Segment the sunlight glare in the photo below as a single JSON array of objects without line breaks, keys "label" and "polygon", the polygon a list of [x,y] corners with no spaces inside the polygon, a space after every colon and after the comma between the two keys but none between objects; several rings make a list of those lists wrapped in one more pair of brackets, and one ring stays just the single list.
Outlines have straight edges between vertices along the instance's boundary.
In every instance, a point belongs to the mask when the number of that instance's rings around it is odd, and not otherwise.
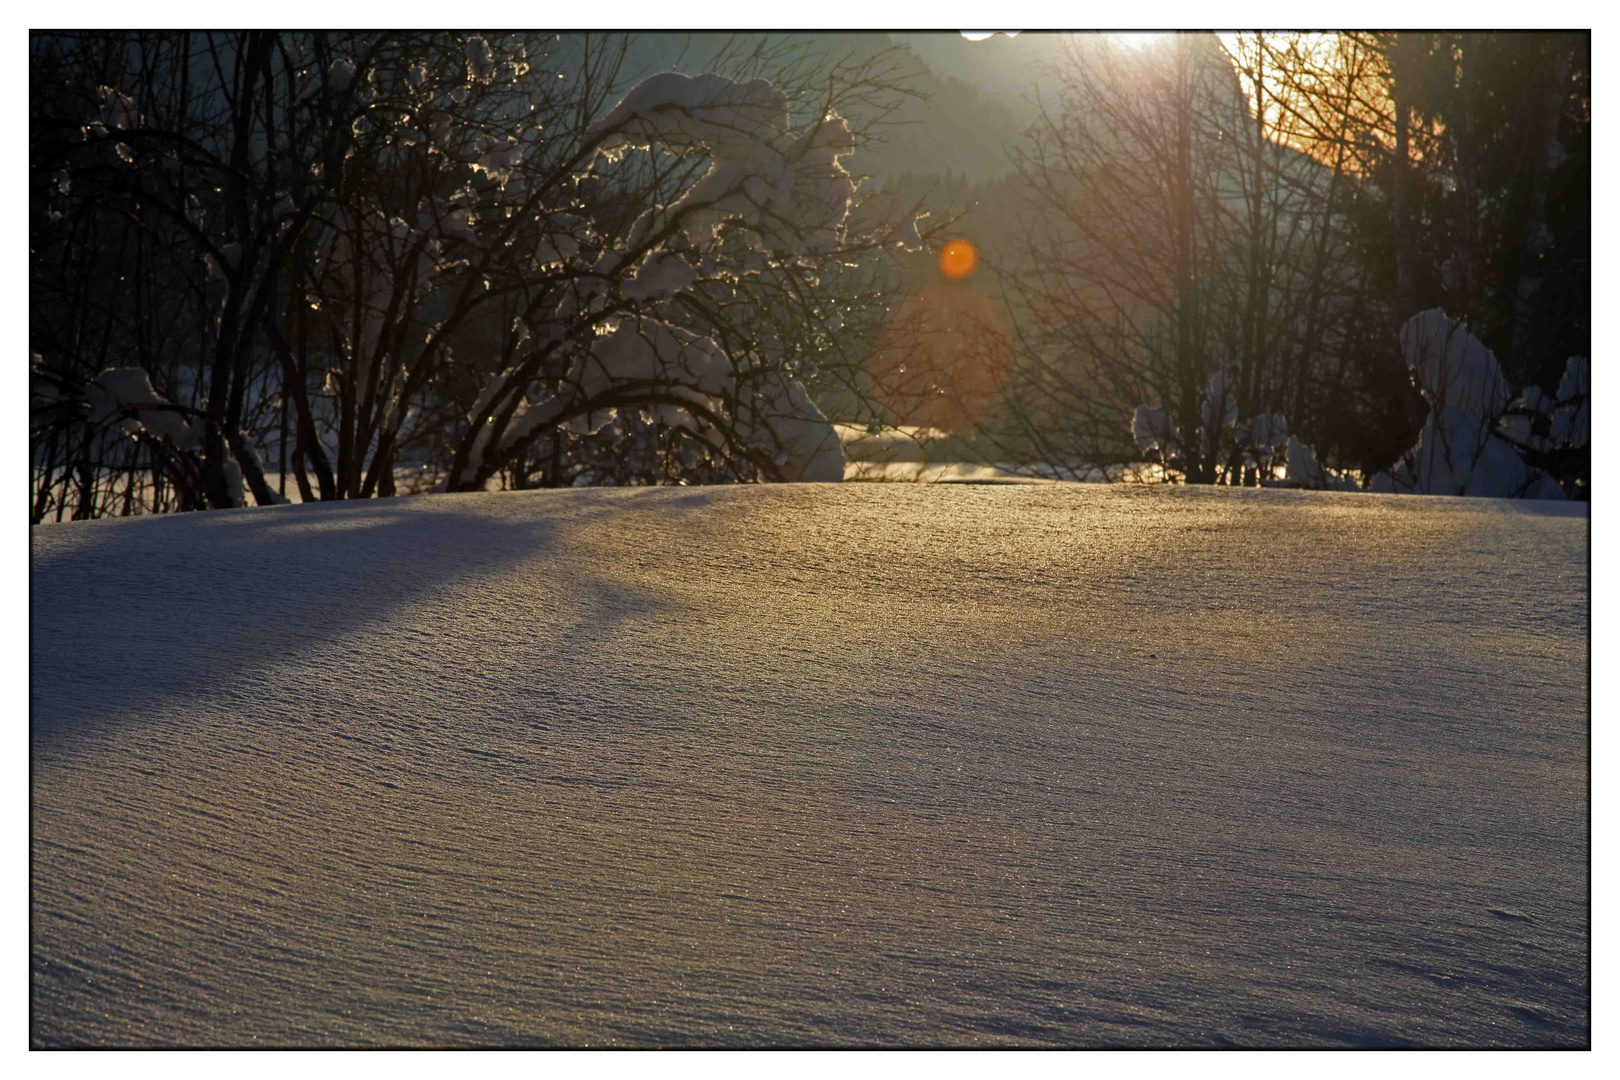
[{"label": "sunlight glare", "polygon": [[1112,39],[1118,44],[1134,50],[1141,50],[1153,44],[1166,35],[1167,31],[1147,31],[1125,32],[1108,31],[1105,36]]}]

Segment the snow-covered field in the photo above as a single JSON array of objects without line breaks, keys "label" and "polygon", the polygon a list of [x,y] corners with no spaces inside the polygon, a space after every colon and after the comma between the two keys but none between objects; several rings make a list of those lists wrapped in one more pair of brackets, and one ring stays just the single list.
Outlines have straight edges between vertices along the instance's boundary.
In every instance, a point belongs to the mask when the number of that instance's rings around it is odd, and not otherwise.
[{"label": "snow-covered field", "polygon": [[777,486],[502,493],[249,510],[38,527],[32,535],[32,1039],[38,1044],[718,1044],[1577,1045],[1589,1042],[1587,523],[1584,505],[1300,492],[1042,484]]}]

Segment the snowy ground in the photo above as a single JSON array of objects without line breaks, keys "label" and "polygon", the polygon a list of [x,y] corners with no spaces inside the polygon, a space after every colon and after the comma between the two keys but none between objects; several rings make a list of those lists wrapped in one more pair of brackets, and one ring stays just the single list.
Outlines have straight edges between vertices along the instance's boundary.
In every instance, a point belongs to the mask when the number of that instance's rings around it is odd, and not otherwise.
[{"label": "snowy ground", "polygon": [[38,1044],[723,1044],[1574,1045],[1588,1042],[1587,522],[1583,505],[1299,492],[1042,484],[791,486],[525,492],[289,507],[37,527],[32,536],[32,1039]]}]

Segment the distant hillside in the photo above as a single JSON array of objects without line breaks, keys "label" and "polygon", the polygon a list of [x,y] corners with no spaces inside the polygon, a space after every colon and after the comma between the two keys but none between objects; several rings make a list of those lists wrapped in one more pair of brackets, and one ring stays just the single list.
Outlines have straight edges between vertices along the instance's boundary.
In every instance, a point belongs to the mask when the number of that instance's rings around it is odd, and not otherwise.
[{"label": "distant hillside", "polygon": [[1034,103],[1046,81],[1045,67],[1063,58],[1067,40],[1072,41],[1075,35],[1040,32],[1024,32],[1014,39],[1000,34],[981,41],[971,41],[957,32],[916,32],[887,35],[893,40],[908,47],[940,75],[958,78],[975,86],[981,94],[995,98],[1022,113],[1021,120],[1033,121],[1036,111]]},{"label": "distant hillside", "polygon": [[1010,150],[1036,118],[1044,65],[1059,57],[1061,45],[1055,35],[1030,34],[972,42],[953,31],[941,33],[830,33],[741,35],[675,32],[636,35],[623,68],[626,85],[658,71],[673,70],[689,74],[734,67],[724,61],[759,45],[807,65],[857,62],[899,45],[892,74],[906,82],[914,96],[874,128],[874,141],[845,162],[853,172],[870,177],[880,186],[905,174],[953,173],[974,182],[993,180],[1010,172]]}]

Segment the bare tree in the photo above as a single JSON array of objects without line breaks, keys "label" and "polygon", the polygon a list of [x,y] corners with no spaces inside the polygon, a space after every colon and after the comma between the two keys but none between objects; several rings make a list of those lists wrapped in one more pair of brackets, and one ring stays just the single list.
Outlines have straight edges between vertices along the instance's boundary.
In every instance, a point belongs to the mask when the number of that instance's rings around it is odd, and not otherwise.
[{"label": "bare tree", "polygon": [[[1280,138],[1286,109],[1269,98],[1265,38],[1251,39],[1235,58],[1211,35],[1173,35],[1139,52],[1103,40],[1081,39],[1063,68],[1060,98],[1032,133],[1018,171],[1028,202],[1024,241],[1027,263],[1006,268],[1011,309],[1017,313],[1019,347],[1006,390],[1013,412],[1050,471],[1112,472],[1150,448],[1188,482],[1255,482],[1287,431],[1282,416],[1302,413],[1312,384],[1334,360],[1334,326],[1362,283],[1344,256],[1346,236],[1342,213],[1350,187],[1343,165],[1317,161]],[[1067,419],[1053,423],[1054,402]]]}]

